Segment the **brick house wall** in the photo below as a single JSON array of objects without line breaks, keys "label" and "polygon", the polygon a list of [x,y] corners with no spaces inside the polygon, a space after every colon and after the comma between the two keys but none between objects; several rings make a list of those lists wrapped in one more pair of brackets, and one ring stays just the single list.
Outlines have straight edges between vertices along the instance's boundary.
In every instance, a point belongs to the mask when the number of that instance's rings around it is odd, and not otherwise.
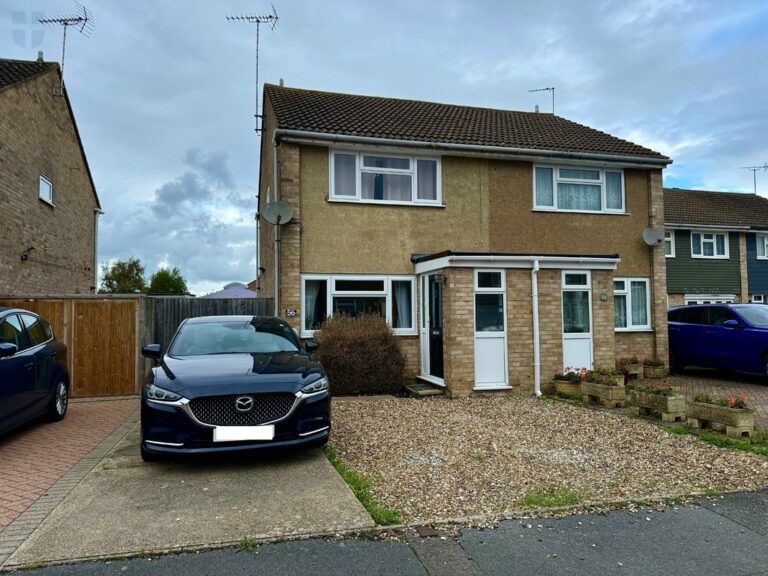
[{"label": "brick house wall", "polygon": [[[59,75],[55,68],[49,72],[0,91],[0,229],[0,294],[89,294],[96,285],[96,234],[95,211],[98,205],[70,111],[65,97],[53,94],[59,88]],[[53,183],[53,206],[39,199],[39,179],[42,174]],[[21,257],[30,246],[35,248],[24,263]]]}]

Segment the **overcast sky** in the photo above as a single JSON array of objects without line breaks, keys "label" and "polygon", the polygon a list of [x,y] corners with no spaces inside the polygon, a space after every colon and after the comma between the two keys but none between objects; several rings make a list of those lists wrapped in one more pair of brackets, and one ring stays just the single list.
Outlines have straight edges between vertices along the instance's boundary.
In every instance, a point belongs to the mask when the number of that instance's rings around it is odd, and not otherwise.
[{"label": "overcast sky", "polygon": [[[523,110],[550,110],[549,93],[529,94],[529,89],[555,85],[557,114],[652,148],[672,157],[675,163],[665,171],[665,185],[729,191],[752,191],[752,173],[740,167],[768,162],[768,3],[763,0],[730,2],[697,0],[511,1],[319,1],[274,0],[281,19],[275,33],[262,28],[261,79],[297,87]],[[230,281],[250,281],[254,276],[254,219],[259,140],[254,132],[255,26],[226,22],[226,14],[270,11],[269,1],[83,0],[95,16],[96,27],[90,39],[69,31],[65,79],[103,208],[100,236],[100,261],[139,256],[150,274],[161,265],[179,266],[195,293],[213,291]],[[0,34],[3,57],[33,59],[43,49],[47,60],[61,59],[61,29],[48,27],[39,35],[38,11],[49,17],[74,12],[71,0],[0,0]],[[759,192],[768,196],[768,174],[757,175]]]}]

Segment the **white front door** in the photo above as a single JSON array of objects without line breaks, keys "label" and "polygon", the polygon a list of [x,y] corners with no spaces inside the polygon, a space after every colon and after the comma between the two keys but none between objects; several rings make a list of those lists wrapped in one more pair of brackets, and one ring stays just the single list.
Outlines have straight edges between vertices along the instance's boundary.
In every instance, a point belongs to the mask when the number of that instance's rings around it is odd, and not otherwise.
[{"label": "white front door", "polygon": [[593,350],[591,316],[591,276],[589,271],[562,271],[562,308],[563,330],[563,368],[582,368],[593,369]]},{"label": "white front door", "polygon": [[475,389],[507,387],[508,383],[505,270],[475,270],[475,315]]},{"label": "white front door", "polygon": [[443,273],[433,273],[420,276],[420,334],[421,356],[421,378],[440,386],[444,386],[443,339],[443,312],[442,308],[443,296]]}]

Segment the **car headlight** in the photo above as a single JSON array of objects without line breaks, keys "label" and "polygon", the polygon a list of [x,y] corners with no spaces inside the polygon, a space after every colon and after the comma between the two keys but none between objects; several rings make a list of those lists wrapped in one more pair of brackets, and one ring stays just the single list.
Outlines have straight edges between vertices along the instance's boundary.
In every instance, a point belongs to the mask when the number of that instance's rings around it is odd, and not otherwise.
[{"label": "car headlight", "polygon": [[149,384],[146,390],[147,399],[165,402],[174,402],[179,400],[183,397],[181,395],[164,389],[153,384]]},{"label": "car headlight", "polygon": [[323,377],[306,386],[301,389],[301,393],[310,394],[328,390],[329,384],[327,378]]}]

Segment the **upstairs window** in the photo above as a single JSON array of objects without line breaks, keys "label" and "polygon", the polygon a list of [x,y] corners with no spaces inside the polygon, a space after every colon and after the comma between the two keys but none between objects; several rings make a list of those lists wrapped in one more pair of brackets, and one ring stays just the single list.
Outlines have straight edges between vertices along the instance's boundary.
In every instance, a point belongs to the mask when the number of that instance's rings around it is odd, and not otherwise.
[{"label": "upstairs window", "polygon": [[375,153],[363,153],[331,151],[331,175],[330,200],[391,204],[440,205],[441,201],[440,170],[439,159],[410,156],[386,155]]},{"label": "upstairs window", "polygon": [[675,258],[675,236],[674,231],[670,230],[671,231],[665,231],[664,244],[664,251],[665,257],[670,258]]},{"label": "upstairs window", "polygon": [[534,166],[534,209],[576,212],[625,213],[624,175],[622,171],[584,168],[545,166]]},{"label": "upstairs window", "polygon": [[764,235],[758,234],[756,237],[756,253],[758,259],[768,259],[768,251],[766,247],[768,243],[768,235]]},{"label": "upstairs window", "polygon": [[39,199],[53,206],[53,185],[51,181],[44,176],[40,174],[39,181]]},{"label": "upstairs window", "polygon": [[723,233],[691,232],[691,253],[694,258],[711,258],[728,259],[728,233]]}]

